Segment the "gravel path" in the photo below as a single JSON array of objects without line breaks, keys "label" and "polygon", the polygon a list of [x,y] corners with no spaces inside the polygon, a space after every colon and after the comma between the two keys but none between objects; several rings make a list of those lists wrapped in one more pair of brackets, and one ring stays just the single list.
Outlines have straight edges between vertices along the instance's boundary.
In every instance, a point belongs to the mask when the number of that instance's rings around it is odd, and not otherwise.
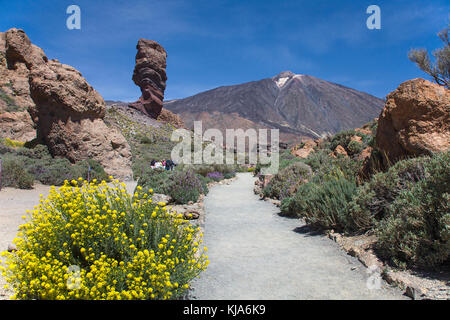
[{"label": "gravel path", "polygon": [[368,289],[367,282],[370,275],[365,267],[356,259],[344,253],[337,244],[324,236],[312,233],[300,220],[281,217],[276,213],[280,210],[269,202],[260,201],[258,196],[253,193],[255,179],[249,174],[239,174],[238,179],[229,185],[220,185],[213,188],[205,199],[206,214],[204,243],[208,248],[210,263],[209,267],[193,284],[192,299],[249,299],[253,300],[274,299],[406,299],[400,290],[389,286],[382,281],[379,289]]},{"label": "gravel path", "polygon": [[[12,244],[13,239],[15,238],[18,231],[18,227],[24,223],[22,216],[27,215],[26,210],[32,210],[34,206],[39,204],[40,194],[43,194],[46,198],[48,195],[50,190],[50,186],[46,186],[38,183],[35,183],[34,189],[28,190],[23,190],[11,188],[5,188],[0,191],[0,252],[4,251],[8,249],[8,245]],[[9,298],[12,294],[11,292],[4,289],[5,281],[0,273],[0,300]],[[125,182],[127,191],[132,194],[136,186],[136,182],[131,181],[129,182]]]}]

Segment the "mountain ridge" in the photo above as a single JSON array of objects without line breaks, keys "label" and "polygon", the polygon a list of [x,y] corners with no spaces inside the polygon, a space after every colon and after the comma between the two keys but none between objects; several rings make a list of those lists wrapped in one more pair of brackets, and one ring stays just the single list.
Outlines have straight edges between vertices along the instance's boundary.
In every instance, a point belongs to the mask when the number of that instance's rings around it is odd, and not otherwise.
[{"label": "mountain ridge", "polygon": [[358,127],[378,116],[384,104],[383,100],[366,93],[338,84],[330,82],[308,75],[298,75],[287,70],[273,77],[234,85],[218,87],[186,98],[165,101],[164,106],[171,111],[180,115],[184,120],[187,127],[192,127],[193,121],[203,120],[205,129],[212,128],[224,129],[251,128],[273,128],[280,129],[281,140],[289,140],[299,137],[318,138],[344,130]]}]

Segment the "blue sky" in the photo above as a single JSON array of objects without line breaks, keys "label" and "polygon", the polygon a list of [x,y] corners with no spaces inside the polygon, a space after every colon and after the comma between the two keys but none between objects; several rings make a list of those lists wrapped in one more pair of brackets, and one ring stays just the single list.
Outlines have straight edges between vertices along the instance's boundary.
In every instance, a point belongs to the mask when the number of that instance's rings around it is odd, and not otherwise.
[{"label": "blue sky", "polygon": [[[441,44],[436,34],[449,23],[450,4],[448,0],[408,1],[400,0],[327,0],[207,0],[184,1],[174,0],[131,0],[127,1],[111,0],[50,0],[46,1],[28,0],[0,0],[0,32],[15,27],[24,29],[33,43],[43,48],[49,58],[55,58],[80,70],[89,83],[102,94],[105,99],[129,101],[136,100],[141,93],[131,80],[136,52],[135,46],[139,38],[153,39],[163,45],[168,53],[168,58],[166,99],[183,98],[218,86],[236,84],[271,77],[286,69],[298,74],[308,74],[383,97],[405,80],[426,76],[407,59],[407,52],[413,47],[438,48]],[[366,26],[366,8],[373,3],[381,7],[382,30],[368,30]],[[67,30],[66,25],[66,9],[71,3],[81,7],[81,30]]]}]

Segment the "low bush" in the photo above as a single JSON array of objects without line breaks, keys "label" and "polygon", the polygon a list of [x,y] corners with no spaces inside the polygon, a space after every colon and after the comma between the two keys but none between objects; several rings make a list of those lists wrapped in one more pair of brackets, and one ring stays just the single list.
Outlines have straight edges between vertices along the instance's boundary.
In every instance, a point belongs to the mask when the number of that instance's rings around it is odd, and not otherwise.
[{"label": "low bush", "polygon": [[[25,180],[29,179],[29,176],[45,185],[55,185],[59,186],[63,185],[65,180],[77,179],[79,177],[92,180],[97,179],[98,181],[107,180],[108,176],[99,162],[90,159],[81,161],[73,165],[69,160],[62,158],[52,158],[46,146],[42,145],[37,145],[32,148],[6,146],[5,144],[0,144],[0,152],[2,158],[9,159],[10,162],[17,162],[16,167],[20,166],[25,174],[23,174]],[[15,176],[9,177],[10,172],[3,172],[5,179],[12,180],[16,180]]]},{"label": "low bush", "polygon": [[285,168],[280,170],[271,180],[267,186],[263,189],[263,193],[265,197],[273,198],[281,200],[287,197],[289,197],[296,193],[298,188],[312,173],[311,168],[307,165],[301,162],[295,162]]},{"label": "low bush", "polygon": [[24,164],[20,161],[16,161],[16,159],[7,157],[3,157],[2,162],[2,170],[1,174],[2,184],[3,187],[10,187],[24,189],[32,189],[34,182],[33,176],[28,173],[24,168]]},{"label": "low bush", "polygon": [[182,204],[188,203],[189,201],[196,202],[201,194],[207,193],[207,188],[200,178],[191,170],[185,171],[177,171],[173,174],[172,179],[173,183],[168,194],[173,198],[175,202]]},{"label": "low bush", "polygon": [[430,267],[435,267],[449,260],[450,249],[450,153],[448,152],[433,157],[430,161],[425,164],[425,174],[423,179],[407,189],[402,190],[388,208],[387,216],[377,225],[376,232],[378,239],[376,246],[382,256],[401,267],[409,266]]},{"label": "low bush", "polygon": [[230,173],[225,173],[223,176],[224,179],[231,179],[235,177],[236,176],[236,172],[228,172]]},{"label": "low bush", "polygon": [[283,170],[283,169],[288,167],[295,163],[297,163],[301,161],[301,159],[300,159],[295,156],[291,154],[290,150],[288,151],[286,151],[280,154],[279,165],[279,170]]},{"label": "low bush", "polygon": [[317,151],[310,154],[304,161],[307,165],[309,165],[314,172],[322,168],[327,168],[331,167],[333,160],[333,158],[329,155],[330,151],[325,149],[322,149]]},{"label": "low bush", "polygon": [[331,150],[335,150],[337,146],[341,145],[341,146],[347,150],[352,137],[358,134],[355,130],[346,130],[348,131],[344,131],[340,132],[333,136],[329,138],[328,139],[327,147]]},{"label": "low bush", "polygon": [[350,156],[352,156],[360,153],[363,149],[363,144],[359,142],[355,141],[351,141],[348,145],[347,148],[348,151]]},{"label": "low bush", "polygon": [[109,176],[108,175],[105,171],[102,165],[97,161],[90,159],[86,160],[84,160],[75,164],[75,167],[77,167],[79,171],[79,175],[78,176],[84,178],[82,179],[87,180],[90,182],[94,180],[95,178],[98,182],[103,180],[107,181]]},{"label": "low bush", "polygon": [[320,182],[312,182],[301,185],[296,193],[292,198],[288,198],[282,202],[282,214],[289,216],[297,216],[305,219],[307,223],[319,228],[326,229],[333,229],[339,231],[352,231],[348,229],[348,205],[357,188],[355,181],[346,179],[342,174],[338,174],[335,178],[327,178]]},{"label": "low bush", "polygon": [[14,299],[56,299],[60,300],[75,299],[85,300],[100,299],[176,299],[184,296],[190,282],[208,265],[207,256],[199,247],[201,236],[196,229],[183,219],[181,215],[176,216],[168,213],[164,207],[149,201],[150,195],[139,190],[136,196],[129,195],[123,186],[116,181],[111,187],[104,183],[98,186],[84,182],[73,181],[58,189],[53,188],[48,198],[42,201],[26,224],[21,226],[16,241],[17,251],[12,253],[4,252],[6,268],[2,267],[4,275],[15,291]]},{"label": "low bush", "polygon": [[222,173],[218,172],[212,172],[207,174],[207,178],[208,178],[214,181],[219,181],[224,179],[224,175]]},{"label": "low bush", "polygon": [[147,168],[141,176],[138,181],[138,185],[146,190],[151,189],[156,193],[164,194],[169,195],[172,187],[174,183],[173,179],[174,171],[168,171],[164,169],[155,169]]},{"label": "low bush", "polygon": [[425,177],[425,165],[431,160],[427,157],[421,157],[398,162],[385,173],[379,173],[373,176],[372,179],[359,188],[355,196],[350,204],[350,213],[351,218],[349,221],[352,225],[352,229],[363,232],[373,228],[376,222],[381,220],[387,215],[389,207],[399,194],[404,190],[411,189],[414,184]]}]

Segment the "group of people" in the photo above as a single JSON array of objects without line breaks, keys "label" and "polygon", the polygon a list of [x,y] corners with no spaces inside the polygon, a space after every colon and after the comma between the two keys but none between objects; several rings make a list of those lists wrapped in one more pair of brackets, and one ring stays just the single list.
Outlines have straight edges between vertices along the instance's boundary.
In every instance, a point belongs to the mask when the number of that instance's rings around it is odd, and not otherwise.
[{"label": "group of people", "polygon": [[170,159],[168,160],[164,160],[160,161],[152,160],[151,163],[151,168],[154,169],[163,169],[172,171],[174,168],[176,164],[171,160]]}]

